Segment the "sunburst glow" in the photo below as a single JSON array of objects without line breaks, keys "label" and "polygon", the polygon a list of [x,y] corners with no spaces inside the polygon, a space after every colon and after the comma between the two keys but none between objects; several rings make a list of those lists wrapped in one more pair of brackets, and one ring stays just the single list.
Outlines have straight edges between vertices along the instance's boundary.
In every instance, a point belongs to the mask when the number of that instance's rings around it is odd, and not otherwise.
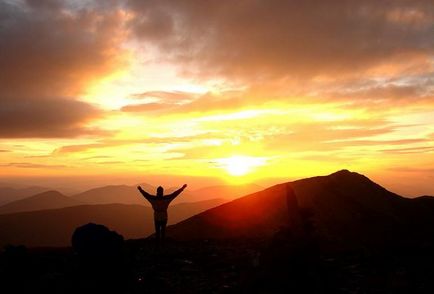
[{"label": "sunburst glow", "polygon": [[241,156],[238,155],[227,158],[224,158],[217,160],[220,166],[226,170],[230,175],[235,176],[242,176],[247,174],[257,167],[264,165],[266,161],[264,158],[253,157],[247,156]]}]

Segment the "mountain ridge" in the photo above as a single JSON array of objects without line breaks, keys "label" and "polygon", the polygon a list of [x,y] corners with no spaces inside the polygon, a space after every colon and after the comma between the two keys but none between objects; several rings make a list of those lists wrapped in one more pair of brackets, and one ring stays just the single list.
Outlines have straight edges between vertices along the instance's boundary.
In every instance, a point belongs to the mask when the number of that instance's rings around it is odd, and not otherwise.
[{"label": "mountain ridge", "polygon": [[[152,233],[154,227],[152,208],[141,205],[112,203],[108,204],[92,205],[87,204],[62,208],[33,211],[20,212],[0,215],[0,247],[7,244],[24,245],[32,247],[47,246],[68,246],[73,231],[77,227],[90,222],[101,223],[118,232],[127,238],[142,238]],[[213,199],[190,203],[182,203],[174,205],[169,208],[169,223],[171,224],[184,219],[192,215],[223,203],[223,199]]]},{"label": "mountain ridge", "polygon": [[[282,227],[294,226],[292,223],[301,210],[310,210],[317,235],[324,242],[362,247],[396,240],[400,235],[410,240],[420,240],[426,234],[434,236],[434,198],[426,196],[411,199],[400,196],[387,190],[364,175],[346,170],[342,170],[325,176],[319,176],[278,184],[225,203],[223,199],[212,202],[173,203],[169,211],[169,220],[172,225],[168,227],[168,236],[180,240],[240,238],[269,238],[276,234]],[[134,189],[134,197],[140,200],[140,204],[114,204],[80,205],[66,208],[0,215],[0,240],[12,242],[25,242],[27,237],[31,246],[49,245],[52,240],[54,245],[67,244],[68,238],[64,233],[85,222],[95,222],[107,225],[129,238],[139,238],[152,233],[153,229],[151,208],[143,205],[144,201]],[[146,225],[142,224],[144,215],[147,219]],[[63,235],[61,239],[50,235]],[[68,225],[67,229],[62,224]]]},{"label": "mountain ridge", "polygon": [[42,192],[50,190],[49,188],[37,186],[26,187],[14,186],[1,186],[0,189],[0,205],[4,205],[11,202],[29,197]]},{"label": "mountain ridge", "polygon": [[[429,234],[434,233],[434,229],[427,229],[428,225],[434,225],[434,203],[431,198],[415,200],[403,197],[387,190],[364,175],[346,170],[342,170],[326,176],[318,176],[275,185],[259,192],[250,194],[206,211],[183,221],[168,228],[168,235],[176,239],[187,240],[200,238],[219,239],[243,237],[271,237],[282,227],[291,225],[290,220],[292,212],[304,209],[310,210],[313,215],[313,222],[318,235],[324,242],[333,243],[340,246],[369,246],[394,240],[402,234],[423,239],[425,233]],[[287,190],[292,191],[288,197]],[[288,207],[289,204],[296,207]]]},{"label": "mountain ridge", "polygon": [[13,213],[27,211],[35,211],[40,210],[60,208],[80,205],[84,203],[66,196],[59,192],[55,190],[49,190],[44,192],[22,199],[10,202],[0,207],[0,214]]}]

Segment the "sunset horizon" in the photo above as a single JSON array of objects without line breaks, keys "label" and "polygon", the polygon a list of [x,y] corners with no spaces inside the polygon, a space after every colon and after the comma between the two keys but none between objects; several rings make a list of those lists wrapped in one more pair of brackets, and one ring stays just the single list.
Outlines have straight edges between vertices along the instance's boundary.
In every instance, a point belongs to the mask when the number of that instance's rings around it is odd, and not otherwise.
[{"label": "sunset horizon", "polygon": [[434,193],[434,109],[434,43],[428,36],[434,32],[434,15],[429,1],[379,3],[375,1],[355,1],[323,3],[268,2],[204,3],[193,1],[94,1],[2,1],[0,19],[1,56],[0,107],[0,181],[45,178],[91,178],[107,177],[107,182],[119,176],[136,179],[157,176],[175,180],[184,176],[198,178],[205,177],[216,183],[238,184],[259,182],[270,183],[328,174],[343,169],[359,172],[373,178],[395,192],[411,197]]},{"label": "sunset horizon", "polygon": [[237,0],[0,0],[0,291],[7,293],[157,293],[235,293],[260,294],[303,293],[434,293],[434,0]]}]

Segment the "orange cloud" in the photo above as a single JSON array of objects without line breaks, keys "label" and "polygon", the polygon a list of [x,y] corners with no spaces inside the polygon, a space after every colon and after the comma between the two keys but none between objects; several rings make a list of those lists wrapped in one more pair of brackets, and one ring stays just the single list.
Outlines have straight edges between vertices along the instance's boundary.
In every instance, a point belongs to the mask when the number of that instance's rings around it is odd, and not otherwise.
[{"label": "orange cloud", "polygon": [[90,134],[94,132],[83,126],[88,120],[100,116],[100,111],[93,106],[76,100],[79,96],[89,84],[116,69],[122,65],[122,50],[119,42],[123,39],[122,14],[117,10],[78,9],[74,9],[59,1],[30,1],[22,3],[0,2],[0,137],[71,137],[81,134]]}]

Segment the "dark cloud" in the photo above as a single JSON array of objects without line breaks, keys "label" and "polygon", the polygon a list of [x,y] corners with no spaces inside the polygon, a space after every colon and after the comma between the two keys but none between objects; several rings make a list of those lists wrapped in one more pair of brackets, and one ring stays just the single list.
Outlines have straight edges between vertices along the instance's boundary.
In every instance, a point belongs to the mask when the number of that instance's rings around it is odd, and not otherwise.
[{"label": "dark cloud", "polygon": [[63,98],[51,98],[45,97],[41,98],[31,97],[33,98],[8,99],[2,98],[0,101],[0,138],[4,138],[43,137],[47,138],[52,137],[75,137],[79,135],[95,135],[105,133],[99,130],[86,128],[83,124],[90,120],[100,115],[100,111],[88,104],[71,99]]},{"label": "dark cloud", "polygon": [[[322,103],[346,100],[348,107],[360,107],[375,109],[389,107],[392,102],[401,105],[412,103],[432,104],[434,84],[432,77],[434,52],[434,38],[427,37],[434,34],[434,2],[429,0],[365,1],[352,0],[312,1],[237,1],[203,1],[197,0],[175,1],[150,1],[128,0],[133,17],[129,24],[136,37],[149,46],[156,46],[161,54],[160,58],[178,64],[182,73],[204,80],[221,77],[230,82],[239,82],[247,89],[240,95],[207,95],[170,108],[168,103],[125,106],[124,111],[135,112],[177,113],[210,110],[218,110],[263,104],[271,100],[292,101],[302,96],[305,102]],[[389,100],[383,105],[378,104],[378,100]]]},{"label": "dark cloud", "polygon": [[149,40],[157,44],[167,58],[191,66],[185,70],[207,77],[218,75],[225,77],[261,81],[265,79],[290,77],[295,78],[324,77],[348,75],[359,75],[363,72],[378,67],[398,58],[408,63],[415,62],[428,66],[434,51],[434,39],[428,37],[434,34],[434,4],[431,0],[407,1],[376,1],[341,0],[325,1],[208,1],[195,0],[179,1],[151,1],[129,0],[130,6],[135,13],[131,25],[140,39]]},{"label": "dark cloud", "polygon": [[0,2],[0,137],[63,137],[76,136],[83,133],[90,134],[88,129],[81,127],[85,122],[99,114],[97,109],[86,103],[77,101],[77,97],[81,94],[86,86],[120,65],[121,52],[119,46],[121,31],[121,15],[115,10],[100,11],[90,7],[86,9],[67,7],[64,1],[48,1],[4,2]]},{"label": "dark cloud", "polygon": [[61,1],[57,0],[26,0],[25,3],[30,7],[34,9],[43,10],[58,10],[62,8],[62,4]]},{"label": "dark cloud", "polygon": [[[119,51],[116,44],[119,39],[119,30],[121,18],[116,12],[108,12],[102,13],[91,9],[74,11],[58,5],[48,9],[43,5],[36,5],[24,7],[11,5],[1,2],[0,7],[0,55],[0,87],[2,96],[53,96],[74,94],[81,91],[84,85],[106,73],[118,65],[117,55]],[[39,1],[40,4],[49,2]]]}]

